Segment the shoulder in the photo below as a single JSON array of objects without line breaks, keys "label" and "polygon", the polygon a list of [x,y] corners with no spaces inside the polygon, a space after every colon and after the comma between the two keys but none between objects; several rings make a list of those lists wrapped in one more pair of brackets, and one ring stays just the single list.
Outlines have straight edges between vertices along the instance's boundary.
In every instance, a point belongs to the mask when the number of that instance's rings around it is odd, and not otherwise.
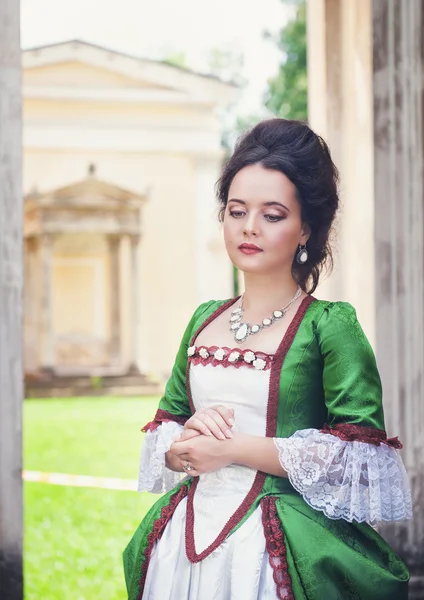
[{"label": "shoulder", "polygon": [[322,300],[317,302],[321,303],[322,315],[325,321],[335,321],[345,323],[348,325],[356,324],[357,320],[357,316],[355,308],[349,302],[335,301],[328,301]]},{"label": "shoulder", "polygon": [[353,322],[357,320],[356,311],[354,307],[349,302],[321,300],[314,298],[314,302],[312,302],[311,307],[314,311],[316,316],[319,319],[343,320],[341,321]]},{"label": "shoulder", "polygon": [[362,347],[368,351],[370,349],[369,342],[358,320],[355,308],[349,302],[342,302],[318,301],[321,305],[321,310],[317,321],[316,330],[321,346],[333,347],[341,352],[343,348],[356,347]]},{"label": "shoulder", "polygon": [[196,309],[194,315],[197,316],[201,316],[207,314],[211,314],[217,310],[225,305],[235,300],[233,299],[226,299],[224,300],[209,300],[199,305]]},{"label": "shoulder", "polygon": [[234,297],[233,299],[217,300],[210,300],[199,305],[195,311],[192,317],[190,324],[192,330],[195,330],[202,325],[204,321],[205,321],[219,309],[224,308],[235,300]]}]

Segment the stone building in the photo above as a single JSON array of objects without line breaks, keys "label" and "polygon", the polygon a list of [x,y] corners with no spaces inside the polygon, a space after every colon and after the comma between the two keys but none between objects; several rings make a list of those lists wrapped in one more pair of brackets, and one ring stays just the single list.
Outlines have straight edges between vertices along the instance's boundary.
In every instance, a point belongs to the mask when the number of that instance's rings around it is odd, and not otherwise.
[{"label": "stone building", "polygon": [[237,88],[212,76],[201,75],[161,62],[137,58],[79,41],[73,41],[23,51],[23,113],[26,295],[25,300],[25,367],[28,379],[36,380],[47,375],[105,377],[140,372],[162,376],[170,371],[179,339],[196,305],[214,296],[225,298],[232,295],[232,269],[224,249],[216,216],[214,189],[223,158],[220,113],[236,98]]},{"label": "stone building", "polygon": [[356,307],[360,319],[375,348],[383,382],[386,427],[390,435],[398,435],[404,444],[403,457],[412,483],[414,518],[410,522],[383,526],[382,533],[406,560],[412,574],[410,598],[424,598],[424,465],[423,438],[424,414],[424,221],[423,129],[424,3],[420,0],[309,0],[307,17],[308,33],[309,111],[311,125],[328,140],[336,163],[340,169],[343,207],[337,244],[337,269],[330,279],[322,285],[318,295],[350,301]]}]

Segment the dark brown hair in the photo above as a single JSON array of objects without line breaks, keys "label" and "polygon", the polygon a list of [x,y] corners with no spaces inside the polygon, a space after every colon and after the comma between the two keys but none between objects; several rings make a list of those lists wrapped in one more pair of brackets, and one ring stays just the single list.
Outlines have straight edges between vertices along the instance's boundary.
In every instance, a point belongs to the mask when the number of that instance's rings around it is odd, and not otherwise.
[{"label": "dark brown hair", "polygon": [[287,176],[296,188],[301,207],[301,220],[310,227],[311,234],[307,244],[308,260],[304,265],[299,265],[294,257],[292,268],[293,275],[303,290],[311,293],[316,289],[323,268],[331,272],[333,261],[329,238],[339,203],[338,188],[338,172],[333,162],[327,145],[323,139],[312,131],[305,122],[276,118],[260,122],[238,140],[232,155],[224,166],[222,174],[217,184],[217,194],[220,205],[219,218],[223,221],[230,186],[235,175],[246,166],[260,163],[264,168],[278,170]]}]

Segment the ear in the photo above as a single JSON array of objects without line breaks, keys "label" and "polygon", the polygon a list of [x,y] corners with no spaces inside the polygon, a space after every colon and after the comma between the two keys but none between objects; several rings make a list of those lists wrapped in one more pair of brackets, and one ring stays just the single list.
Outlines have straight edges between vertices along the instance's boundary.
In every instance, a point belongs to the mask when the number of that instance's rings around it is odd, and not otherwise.
[{"label": "ear", "polygon": [[305,245],[310,237],[311,233],[311,229],[309,225],[307,223],[303,223],[302,229],[302,233],[299,244],[301,245]]}]

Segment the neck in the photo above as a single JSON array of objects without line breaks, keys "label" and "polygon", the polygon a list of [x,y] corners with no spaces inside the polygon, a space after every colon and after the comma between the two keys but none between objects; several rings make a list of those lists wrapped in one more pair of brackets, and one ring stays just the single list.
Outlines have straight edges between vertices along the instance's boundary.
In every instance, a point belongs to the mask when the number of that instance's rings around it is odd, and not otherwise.
[{"label": "neck", "polygon": [[244,277],[245,287],[243,305],[246,311],[257,313],[264,315],[277,309],[281,308],[288,303],[292,299],[296,292],[298,285],[291,273],[285,275],[280,273],[277,277],[275,274],[259,274],[245,273]]}]

